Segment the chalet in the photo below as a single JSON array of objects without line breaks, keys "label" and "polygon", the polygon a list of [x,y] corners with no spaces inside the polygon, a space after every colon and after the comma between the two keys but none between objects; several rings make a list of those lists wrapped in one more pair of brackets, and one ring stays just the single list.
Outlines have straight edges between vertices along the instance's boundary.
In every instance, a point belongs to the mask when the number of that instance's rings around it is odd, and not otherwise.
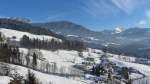
[{"label": "chalet", "polygon": [[84,64],[88,66],[91,66],[95,64],[95,59],[91,57],[86,57],[88,58],[84,58],[84,62],[81,63]]},{"label": "chalet", "polygon": [[11,38],[9,37],[8,36],[7,41],[8,45],[13,46],[20,46],[20,42],[17,40],[16,36],[12,36]]},{"label": "chalet", "polygon": [[85,57],[85,60],[93,62],[94,60],[95,59],[91,57],[87,57],[86,59]]}]

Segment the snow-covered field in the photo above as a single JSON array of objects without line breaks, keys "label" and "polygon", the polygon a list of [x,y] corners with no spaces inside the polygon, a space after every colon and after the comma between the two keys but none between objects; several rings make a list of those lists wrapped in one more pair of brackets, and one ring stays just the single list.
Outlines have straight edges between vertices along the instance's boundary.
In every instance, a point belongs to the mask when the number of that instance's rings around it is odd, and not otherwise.
[{"label": "snow-covered field", "polygon": [[117,64],[117,66],[124,67],[131,67],[139,71],[149,77],[150,77],[150,67],[146,65],[134,63],[127,62],[121,61],[117,59],[113,58],[110,58],[108,59]]},{"label": "snow-covered field", "polygon": [[[87,84],[85,83],[80,80],[76,81],[78,80],[68,79],[70,78],[61,77],[53,75],[45,74],[37,71],[31,70],[31,72],[35,74],[35,76],[38,80],[40,82],[43,84],[50,84],[48,83],[57,84],[63,84],[61,83],[66,84]],[[29,69],[24,67],[10,64],[8,64],[12,67],[10,68],[15,68],[15,72],[16,71],[22,76],[23,76],[25,79],[28,73],[28,71]],[[9,79],[13,79],[5,76],[0,76],[0,84],[9,84],[7,83],[11,80]],[[10,72],[13,73],[14,73],[14,71]]]},{"label": "snow-covered field", "polygon": [[[43,58],[44,58],[49,62],[55,62],[58,66],[59,67],[63,66],[64,68],[64,66],[69,68],[70,67],[71,67],[76,64],[81,64],[83,60],[84,59],[78,56],[78,52],[76,51],[60,50],[56,51],[40,50],[36,49],[41,52],[42,52],[43,56]],[[78,80],[66,78],[67,77],[61,77],[53,75],[46,74],[32,70],[31,70],[36,76],[42,84],[49,84],[51,82],[53,84],[61,84],[63,81],[63,84],[89,84],[89,81],[87,81],[79,79]],[[12,67],[16,67],[17,72],[21,74],[20,75],[24,76],[25,77],[26,77],[28,69],[28,68],[23,67],[14,65],[11,65]],[[28,50],[29,49],[24,48],[20,48],[20,52],[24,52],[22,53],[27,54]],[[90,56],[94,56],[98,58],[100,56],[97,54],[93,53],[92,52]],[[89,53],[88,55],[88,51],[87,53],[86,51],[82,54],[86,57],[88,57]],[[6,82],[5,84],[7,84]]]},{"label": "snow-covered field", "polygon": [[[57,63],[58,66],[72,67],[71,66],[76,64],[80,64],[85,60],[83,59],[87,57],[91,57],[95,58],[95,62],[98,63],[99,63],[99,56],[100,58],[101,54],[92,53],[91,49],[89,47],[89,51],[84,51],[83,53],[83,57],[79,57],[78,52],[73,50],[69,51],[70,50],[59,50],[55,51],[45,50],[40,49],[42,50],[36,49],[36,50],[42,53],[43,57],[44,58],[49,62],[53,62]],[[24,48],[20,48],[20,52],[24,52],[22,53],[27,54],[28,50],[29,49]],[[101,52],[102,54],[102,51],[100,50],[95,50],[97,52]]]},{"label": "snow-covered field", "polygon": [[[40,52],[41,52],[46,61],[50,62],[48,63],[55,62],[59,68],[60,65],[60,67],[64,66],[69,68],[68,69],[74,65],[78,63],[81,63],[82,62],[82,58],[78,56],[78,52],[76,51],[61,50],[55,51],[41,50],[35,49]],[[43,84],[50,84],[48,83],[52,82],[52,84],[62,84],[60,83],[67,84],[85,84],[83,81],[82,83],[80,79],[79,81],[73,79],[69,79],[65,77],[61,77],[53,75],[46,74],[32,70],[33,74],[34,72],[36,76],[42,83]],[[12,40],[20,41],[20,39],[21,39],[23,35],[25,35],[30,36],[28,37],[32,39],[34,38],[36,39],[37,38],[41,40],[49,40],[53,39],[57,40],[61,42],[62,40],[51,36],[41,35],[35,35],[27,32],[23,32],[9,29],[1,28],[0,27],[0,31],[4,37],[9,38],[15,37],[16,38]],[[17,72],[21,73],[19,74],[25,77],[27,74],[28,68],[23,67],[14,65],[10,65],[13,67],[17,66]],[[25,48],[19,48],[20,52],[24,54],[24,56],[27,54],[29,50]],[[8,77],[4,77],[0,76],[0,80],[4,80],[4,82],[9,82],[10,78]],[[8,83],[3,83],[6,84]],[[2,84],[1,82],[0,84]]]},{"label": "snow-covered field", "polygon": [[[104,53],[100,50],[92,49],[89,48],[88,50],[83,52],[83,57],[81,57],[79,56],[79,52],[75,51],[63,50],[52,51],[48,50],[41,50],[35,49],[39,52],[41,52],[46,61],[50,63],[54,62],[56,63],[58,67],[68,67],[68,68],[73,66],[74,65],[78,64],[82,64],[83,61],[84,63],[84,58],[90,57],[94,58],[96,64],[100,63],[100,58],[103,54]],[[121,67],[131,67],[136,70],[137,70],[146,76],[147,76],[148,80],[150,77],[150,66],[144,65],[142,64],[132,63],[135,62],[135,58],[133,57],[129,57],[121,55],[121,56],[109,53],[106,54],[109,55],[109,58],[107,58],[118,66]],[[80,78],[79,80],[71,79],[63,77],[61,77],[53,75],[46,74],[32,70],[31,70],[39,80],[40,82],[41,80],[42,84],[49,84],[50,82],[53,84],[90,84],[86,82],[82,82],[82,81]],[[30,33],[24,32],[8,29],[0,28],[0,33],[1,31],[3,35],[8,38],[8,37],[11,38],[14,36],[16,37],[15,41],[20,41],[20,40],[24,34],[30,37],[31,38],[37,38],[41,40],[45,39],[51,40],[52,38],[61,42],[61,39],[58,39],[54,37],[43,35],[35,35]],[[28,72],[28,68],[23,67],[14,65],[11,64],[11,67],[15,67],[17,68],[17,72],[19,72],[22,76],[26,77],[26,76]],[[0,76],[0,84],[6,84],[9,82],[11,78],[7,77]],[[19,48],[21,53],[22,52],[25,56],[27,54],[29,50],[25,48]],[[129,76],[131,76],[131,78],[138,78],[142,76],[139,74],[133,73]],[[134,83],[137,84],[139,83]]]},{"label": "snow-covered field", "polygon": [[20,41],[20,40],[23,36],[24,35],[28,36],[32,39],[36,38],[35,39],[45,40],[49,40],[54,39],[61,42],[62,40],[51,36],[43,35],[37,35],[26,32],[19,31],[10,29],[0,28],[0,31],[5,37],[10,38],[14,37],[15,35],[16,39],[14,40],[19,41]]},{"label": "snow-covered field", "polygon": [[[82,58],[78,56],[78,52],[76,51],[60,50],[56,51],[40,50],[38,51],[42,52],[44,59],[45,57],[48,62],[55,62],[59,65],[57,66],[62,66],[71,67],[72,65],[79,64],[83,62],[83,58]],[[55,84],[59,84],[63,82],[63,84],[90,84],[85,82],[80,82],[83,80],[78,80],[70,79],[66,78],[53,75],[50,75],[39,72],[32,70],[32,72],[34,72],[36,76],[42,83],[47,84],[50,82],[54,83]],[[132,61],[130,62],[125,62],[125,60],[119,60],[121,59],[117,56],[119,55],[110,54],[108,52],[108,55],[110,55],[109,60],[117,64],[117,66],[122,67],[131,67],[139,71],[144,74],[148,77],[150,77],[150,67],[146,65],[134,63],[130,63],[135,60],[134,59],[133,57],[129,57]],[[98,61],[99,57],[103,54],[102,51],[98,50],[97,51],[98,52],[102,53],[100,54],[95,53],[96,51],[93,54],[92,50],[89,49],[89,51],[84,51],[83,54],[84,57],[95,57],[93,58],[98,59],[94,61]],[[26,76],[28,69],[24,67],[18,66],[17,65],[17,70],[21,75]],[[141,77],[141,75],[134,73],[132,73],[131,76],[133,78],[137,78]],[[20,51],[23,52],[25,53],[23,54],[27,54],[28,50],[24,48],[20,48]],[[124,56],[123,57],[127,59],[128,57]],[[137,83],[133,83],[135,84],[139,84],[139,82]],[[16,65],[12,65],[13,67]]]},{"label": "snow-covered field", "polygon": [[[82,58],[78,56],[78,52],[76,51],[61,50],[54,51],[46,50],[38,50],[37,48],[37,51],[41,52],[43,56],[44,59],[45,57],[45,60],[51,63],[52,62],[54,62],[59,66],[71,67],[71,66],[82,62]],[[22,53],[27,54],[28,50],[29,49],[24,48],[20,48],[20,52],[24,52]]]},{"label": "snow-covered field", "polygon": [[5,76],[0,76],[0,84],[7,84],[11,81],[9,80],[12,80],[12,78]]},{"label": "snow-covered field", "polygon": [[[117,66],[122,67],[130,67],[134,69],[139,71],[141,73],[145,75],[147,77],[140,79],[136,80],[132,83],[137,84],[142,84],[144,83],[142,82],[146,81],[148,82],[143,84],[146,84],[150,84],[150,66],[145,65],[141,64],[128,62],[122,61],[118,59],[114,58],[109,58],[109,60],[115,63],[116,63]],[[131,78],[138,78],[143,77],[141,75],[137,74],[131,74]]]}]

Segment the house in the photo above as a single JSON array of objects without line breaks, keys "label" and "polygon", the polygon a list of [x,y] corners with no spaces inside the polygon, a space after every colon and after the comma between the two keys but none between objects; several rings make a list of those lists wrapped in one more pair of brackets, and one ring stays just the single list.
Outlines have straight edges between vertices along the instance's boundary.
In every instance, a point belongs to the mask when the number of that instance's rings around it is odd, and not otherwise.
[{"label": "house", "polygon": [[10,37],[12,38],[8,37],[7,40],[6,38],[8,45],[12,46],[16,46],[14,47],[18,46],[19,48],[20,44],[20,43],[17,39],[16,41],[16,37],[14,36]]},{"label": "house", "polygon": [[89,61],[94,62],[94,58],[90,57],[85,58],[86,61]]},{"label": "house", "polygon": [[84,64],[88,66],[91,66],[95,64],[95,59],[91,57],[86,57],[88,58],[84,58],[84,62],[81,63]]},{"label": "house", "polygon": [[84,65],[85,70],[88,70],[92,68],[95,63],[95,59],[91,57],[86,57],[88,58],[84,58],[84,62],[82,62],[83,67]]}]

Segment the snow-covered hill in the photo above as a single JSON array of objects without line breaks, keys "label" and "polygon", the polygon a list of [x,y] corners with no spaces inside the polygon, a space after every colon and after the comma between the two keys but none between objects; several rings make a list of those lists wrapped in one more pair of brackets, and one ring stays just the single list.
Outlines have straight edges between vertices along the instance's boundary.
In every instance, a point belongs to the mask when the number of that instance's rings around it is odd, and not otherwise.
[{"label": "snow-covered hill", "polygon": [[[21,59],[26,59],[26,58],[27,54],[30,52],[36,52],[37,56],[38,54],[37,65],[38,71],[36,71],[32,70],[32,71],[35,75],[38,80],[43,84],[49,84],[51,82],[53,84],[59,84],[63,82],[65,84],[86,84],[83,82],[80,81],[82,80],[69,79],[65,77],[61,77],[57,74],[65,74],[74,73],[78,70],[74,71],[75,69],[73,67],[73,66],[78,63],[82,63],[82,58],[78,56],[78,52],[73,50],[59,50],[55,51],[34,49],[20,48],[19,49],[21,55],[22,55]],[[32,39],[47,40],[51,41],[49,40],[53,39],[57,41],[62,42],[62,40],[51,36],[41,35],[37,35],[26,32],[19,31],[10,29],[0,28],[0,31],[2,35],[5,39],[6,41],[9,37],[9,40],[16,40],[12,42],[19,42],[21,38],[25,35]],[[29,73],[27,72],[29,68],[28,66],[24,67],[11,64],[8,64],[12,67],[15,67],[17,71],[22,76],[27,77],[25,76]],[[43,67],[47,66],[47,64],[52,67],[56,66],[58,68],[54,71],[56,72],[51,72],[51,74],[45,71],[45,67],[44,70]],[[1,77],[0,80],[4,80],[5,83],[2,84],[7,84],[11,78],[2,76],[0,76]],[[31,54],[31,56],[29,56],[30,62],[29,66],[31,67],[32,66],[32,62],[31,60],[33,59]],[[27,63],[27,61],[25,60],[23,63],[23,65]],[[44,71],[41,71],[41,67],[43,70]],[[40,73],[43,72],[45,73]],[[55,74],[57,75],[54,75]],[[1,84],[1,81],[0,83]]]},{"label": "snow-covered hill", "polygon": [[[49,84],[50,82],[53,84],[61,84],[59,83],[67,84],[91,84],[90,81],[94,82],[94,79],[91,80],[85,79],[84,78],[85,75],[82,68],[84,68],[84,66],[87,71],[89,70],[90,72],[91,67],[92,67],[97,64],[100,64],[102,60],[100,59],[105,53],[100,50],[88,48],[88,49],[82,52],[80,52],[73,50],[65,50],[59,49],[54,51],[41,49],[35,49],[19,48],[20,54],[22,55],[22,59],[24,60],[22,63],[23,66],[16,65],[12,64],[8,64],[10,67],[15,68],[15,69],[21,76],[26,77],[27,73],[28,73],[28,69],[31,69],[31,72],[33,72],[38,80],[44,84]],[[143,74],[148,78],[150,78],[150,66],[142,64],[135,63],[136,59],[137,58],[127,56],[111,54],[112,53],[107,53],[106,55],[108,56],[108,60],[114,63],[118,67],[130,67],[138,71]],[[45,39],[49,40],[54,39],[59,41],[60,43],[62,40],[51,36],[41,35],[35,35],[27,32],[23,32],[9,29],[1,28],[0,27],[0,31],[4,36],[6,38],[12,38],[13,40],[20,41],[20,40],[24,34],[25,35],[29,36],[29,38],[37,38],[41,40]],[[32,65],[32,61],[30,60],[29,66],[26,66],[27,63],[25,59],[27,59],[28,54],[32,53],[33,54],[32,52],[34,52],[38,55],[37,60],[37,65],[36,70],[31,67]],[[0,84],[2,79],[4,83],[2,84],[7,84],[12,78],[4,76],[0,76]],[[64,77],[57,74],[69,74],[74,75],[74,73],[76,73],[81,77],[74,77],[74,79],[68,77],[68,78],[64,76]],[[129,76],[134,79],[139,78],[141,78],[143,75],[135,73],[133,73]],[[45,65],[46,67],[48,63],[50,67],[50,68],[54,68],[54,66],[55,65],[57,69],[53,72],[52,73],[50,69],[49,72],[45,69]],[[32,55],[29,55],[29,59],[33,59]],[[74,67],[77,66],[81,68]],[[134,84],[138,84],[137,82]],[[13,38],[14,36],[15,38],[15,39]],[[80,76],[81,74],[82,76],[82,77]],[[15,72],[10,72],[13,73]],[[44,70],[43,68],[44,66]]]},{"label": "snow-covered hill", "polygon": [[49,40],[54,39],[60,42],[63,40],[50,36],[44,35],[37,35],[26,32],[19,31],[10,29],[2,28],[0,28],[0,31],[5,37],[10,38],[15,37],[15,39],[13,40],[19,41],[20,41],[20,40],[24,35],[28,36],[32,39],[46,40]]},{"label": "snow-covered hill", "polygon": [[[81,63],[85,61],[84,60],[83,58],[78,56],[78,52],[76,51],[59,50],[57,51],[40,50],[39,50],[38,49],[36,50],[42,52],[44,58],[49,62],[55,62],[58,66],[58,68],[63,66],[68,67],[68,68],[73,66],[74,65],[79,64],[83,64]],[[107,55],[109,56],[109,60],[116,64],[117,66],[122,67],[131,67],[139,71],[144,74],[148,77],[150,77],[150,67],[146,65],[136,63],[132,63],[135,61],[135,58],[132,57],[122,56],[121,55],[122,59],[119,58],[118,55],[108,53]],[[43,73],[37,71],[31,70],[42,83],[47,84],[50,82],[53,84],[59,84],[63,82],[65,84],[90,84],[90,82],[91,80],[76,79],[72,79],[64,77],[60,77],[55,75],[51,75]],[[89,49],[88,51],[84,51],[83,54],[84,58],[88,57],[92,57],[95,58],[95,62],[98,64],[100,60],[98,59],[104,54],[101,50]],[[17,72],[19,72],[22,76],[26,77],[26,76],[28,69],[28,68],[15,65],[12,65],[11,63],[11,67],[16,67]],[[20,48],[20,52],[24,52],[22,53],[27,54],[28,50],[29,49],[24,48]],[[136,74],[132,73],[131,77],[133,78],[137,78],[142,76],[140,74]],[[4,77],[7,82],[10,78]],[[134,84],[140,84],[136,80]],[[2,77],[1,79],[3,79]]]},{"label": "snow-covered hill", "polygon": [[[34,73],[36,78],[43,84],[50,84],[48,83],[57,84],[62,84],[60,83],[67,84],[87,84],[85,83],[80,80],[76,81],[78,80],[69,79],[64,77],[61,77],[53,75],[46,74],[33,70],[30,71],[33,73]],[[25,67],[15,65],[11,64],[6,64],[10,66],[10,68],[15,68],[16,70],[15,71],[17,71],[19,74],[25,78],[26,78],[26,77],[28,73],[28,71],[29,69]],[[0,84],[8,84],[9,80],[12,79],[12,78],[4,76],[0,76]],[[13,74],[14,73],[16,73],[14,71],[10,72]]]}]

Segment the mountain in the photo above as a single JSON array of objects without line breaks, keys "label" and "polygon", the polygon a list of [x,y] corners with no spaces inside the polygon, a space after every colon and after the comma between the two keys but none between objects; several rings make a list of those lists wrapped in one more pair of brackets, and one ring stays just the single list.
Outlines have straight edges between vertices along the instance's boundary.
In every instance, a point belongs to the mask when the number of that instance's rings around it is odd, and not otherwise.
[{"label": "mountain", "polygon": [[[144,61],[142,62],[137,60],[141,60],[142,59],[123,55],[118,55],[110,53],[106,53],[100,50],[96,49],[88,48],[84,51],[83,52],[79,52],[75,50],[71,50],[59,49],[55,51],[39,48],[29,48],[20,46],[16,47],[10,43],[17,44],[16,42],[22,43],[21,38],[25,35],[29,37],[31,39],[38,39],[44,41],[44,39],[50,40],[54,39],[58,41],[58,42],[62,42],[62,40],[51,36],[45,35],[37,35],[32,33],[19,31],[17,30],[2,28],[0,28],[1,36],[4,39],[0,41],[0,81],[5,82],[1,84],[19,84],[23,83],[30,84],[61,84],[63,81],[63,84],[96,84],[95,80],[100,79],[99,81],[102,82],[106,82],[106,84],[108,84],[106,80],[110,77],[108,75],[111,73],[106,70],[112,70],[111,74],[116,76],[114,77],[112,76],[114,80],[118,80],[117,81],[113,81],[114,84],[125,84],[127,79],[124,79],[124,67],[125,68],[129,69],[129,71],[127,70],[129,76],[132,80],[136,82],[135,84],[141,79],[142,83],[138,83],[140,84],[144,84],[143,81],[145,82],[145,79],[146,78],[150,78],[150,68],[148,65],[148,61]],[[107,72],[100,73],[97,73],[98,70],[103,70]],[[33,83],[33,78],[36,83]],[[43,47],[46,44],[42,44]],[[102,68],[104,66],[108,66],[104,68]],[[75,79],[71,77],[75,77],[77,79]],[[147,79],[146,81],[146,82],[150,80]],[[115,77],[119,77],[119,79],[117,78]],[[34,45],[36,44],[31,44]]]},{"label": "mountain", "polygon": [[[83,41],[88,47],[102,49],[106,46],[110,48],[108,50],[113,53],[118,53],[116,54],[123,53],[129,55],[135,55],[135,54],[140,57],[144,57],[146,55],[150,55],[149,50],[150,45],[149,45],[150,29],[148,28],[135,28],[123,29],[122,27],[118,27],[114,30],[106,30],[98,32],[90,30],[81,25],[79,25],[75,23],[67,21],[50,22],[44,23],[28,23],[21,20],[10,18],[1,18],[0,21],[0,26],[1,28],[5,28],[17,30],[31,33],[41,35],[48,35],[65,40],[74,40]],[[132,49],[131,47],[132,45]]]},{"label": "mountain", "polygon": [[0,18],[0,28],[4,28],[17,30],[21,31],[28,32],[41,35],[44,34],[45,35],[49,35],[53,36],[58,37],[60,38],[61,36],[52,32],[52,31],[45,29],[41,27],[34,26],[29,23],[26,22],[19,19],[20,20],[16,19],[12,18],[14,19],[11,18]]},{"label": "mountain", "polygon": [[43,28],[49,29],[54,32],[58,34],[63,35],[70,39],[77,39],[83,41],[87,43],[93,43],[93,41],[98,40],[99,36],[103,35],[99,32],[92,31],[86,28],[81,25],[76,24],[72,22],[66,21],[57,21],[59,22],[54,22],[40,23],[35,23],[32,25],[38,26],[45,27]]},{"label": "mountain", "polygon": [[[48,29],[42,28],[44,27],[35,26],[30,23],[27,23],[23,21],[17,20],[19,19],[5,18],[1,18],[0,21],[0,28],[4,28],[16,30],[24,32],[32,33],[38,35],[45,35],[54,37],[62,40],[62,42],[61,43],[57,43],[57,40],[56,42],[53,38],[53,40],[48,42],[47,40],[43,41],[40,40],[35,38],[36,39],[32,40],[26,35],[24,36],[23,34],[22,38],[22,40],[23,38],[26,43],[23,44],[26,44],[21,46],[27,47],[27,46],[31,48],[35,48],[35,46],[33,46],[32,42],[36,44],[38,44],[38,46],[36,46],[36,48],[40,46],[42,47],[40,48],[47,49],[45,48],[50,49],[64,49],[75,50],[82,51],[83,47],[85,50],[86,46],[83,44],[84,43],[77,40],[72,40],[68,39],[61,35],[54,33],[56,32],[51,31]],[[49,47],[47,46],[48,44],[49,46]],[[44,45],[46,46],[43,46]]]},{"label": "mountain", "polygon": [[[39,45],[43,44],[41,45],[44,47],[51,47],[53,46],[58,47],[59,45],[55,46],[57,45],[54,44],[62,43],[64,40],[57,38],[53,36],[47,35],[39,35],[27,32],[20,31],[12,29],[4,28],[0,28],[0,38],[4,39],[0,41],[0,82],[4,82],[0,84],[24,84],[24,83],[29,84],[61,84],[62,82],[65,84],[88,84],[86,83],[85,83],[80,80],[68,79],[69,76],[72,77],[75,75],[79,77],[85,76],[84,75],[83,70],[74,68],[75,65],[79,63],[81,64],[83,62],[81,57],[78,54],[79,52],[75,50],[63,49],[59,49],[55,50],[47,49],[40,48]],[[25,37],[24,36],[28,37],[31,41],[35,41],[36,39],[36,42],[40,41],[40,43],[33,43],[30,45],[30,49],[29,47],[25,46],[21,46],[22,44],[22,37]],[[31,72],[32,76],[32,80],[29,80],[29,72]],[[37,48],[31,48],[33,46],[37,46],[39,47]],[[33,82],[33,78],[35,78],[36,83]],[[29,40],[26,44],[30,44]],[[47,41],[51,41],[53,43],[47,43],[49,42]],[[55,41],[57,43],[53,44]],[[45,40],[46,42],[46,43],[44,42]],[[17,79],[17,83],[16,82]]]},{"label": "mountain", "polygon": [[[149,42],[150,33],[150,29],[148,28],[133,28],[125,29],[121,27],[118,27],[114,30],[107,30],[96,32],[88,29],[81,25],[79,25],[75,23],[67,21],[59,21],[55,22],[39,23],[35,23],[32,25],[40,26],[50,30],[66,37],[70,39],[75,39],[80,40],[86,43],[89,47],[96,48],[102,48],[106,46],[115,51],[110,50],[111,52],[118,53],[123,53],[131,55],[138,54],[139,56],[150,55],[149,52],[143,50],[141,51],[138,50],[138,48],[147,48],[144,46],[149,46],[149,44],[144,44],[145,42]],[[131,47],[133,48],[132,50],[130,48],[131,45],[135,45]],[[131,51],[129,52],[125,51],[127,50],[131,50]],[[141,45],[139,47],[139,44],[143,44]],[[142,53],[143,52],[145,53]]]},{"label": "mountain", "polygon": [[115,33],[120,33],[124,31],[125,30],[121,27],[116,27],[115,29]]},{"label": "mountain", "polygon": [[[38,25],[38,23],[34,25],[36,25],[41,26],[51,30],[52,31],[65,35],[69,35],[70,34],[75,35],[79,34],[77,35],[80,36],[84,35],[85,37],[85,33],[87,35],[92,34],[94,33],[90,30],[89,30],[86,28],[80,25],[67,21],[57,21],[59,22],[54,22],[42,23],[44,24],[40,23]],[[83,33],[80,33],[81,32]]]},{"label": "mountain", "polygon": [[[55,33],[43,27],[35,26],[30,23],[27,23],[23,21],[11,19],[0,19],[0,76],[0,81],[5,82],[2,84],[19,84],[24,83],[29,84],[33,83],[34,84],[61,84],[63,81],[63,84],[94,84],[98,81],[105,83],[110,83],[111,81],[110,78],[113,78],[113,84],[124,84],[128,83],[129,77],[131,81],[132,79],[133,84],[138,84],[136,83],[143,84],[149,81],[150,73],[149,60],[147,59],[140,58],[123,55],[114,54],[109,52],[106,54],[105,50],[101,50],[97,49],[87,48],[82,51],[75,50],[77,48],[82,49],[82,46],[77,43],[79,41],[66,40],[68,39],[64,37],[62,40],[59,36],[63,36]],[[144,34],[140,34],[141,37],[135,35],[133,36],[132,34],[148,31],[147,29],[142,30],[138,28],[134,28],[125,30],[119,32],[106,30],[101,32],[96,32],[86,29],[82,30],[87,30],[95,35],[101,34],[100,38],[106,42],[105,44],[98,43],[101,45],[109,47],[108,50],[115,53],[114,51],[119,52],[121,51],[129,54],[133,53],[137,53],[137,50],[142,51],[145,55],[145,53],[149,52],[150,47],[149,43],[150,39],[147,38],[142,40],[134,40],[134,44],[132,43],[132,39],[138,39],[136,38],[142,39],[144,35],[144,37],[148,37],[150,33]],[[95,42],[99,42],[99,39],[93,36],[83,37],[75,35],[67,34],[66,37],[74,38],[78,38],[80,40],[84,40],[86,44],[90,46],[99,47]],[[107,38],[113,37],[118,38],[119,44],[115,43],[114,39],[104,39],[104,35]],[[119,41],[119,37],[129,39],[127,40],[128,46],[124,41],[124,46],[122,40]],[[132,37],[127,36],[129,32]],[[91,39],[91,42],[87,41]],[[1,28],[2,27],[8,27],[6,28]],[[64,41],[67,42],[68,43],[64,43]],[[125,76],[129,76],[126,78]],[[79,32],[82,33],[82,31]],[[122,46],[121,44],[122,41]]]}]

